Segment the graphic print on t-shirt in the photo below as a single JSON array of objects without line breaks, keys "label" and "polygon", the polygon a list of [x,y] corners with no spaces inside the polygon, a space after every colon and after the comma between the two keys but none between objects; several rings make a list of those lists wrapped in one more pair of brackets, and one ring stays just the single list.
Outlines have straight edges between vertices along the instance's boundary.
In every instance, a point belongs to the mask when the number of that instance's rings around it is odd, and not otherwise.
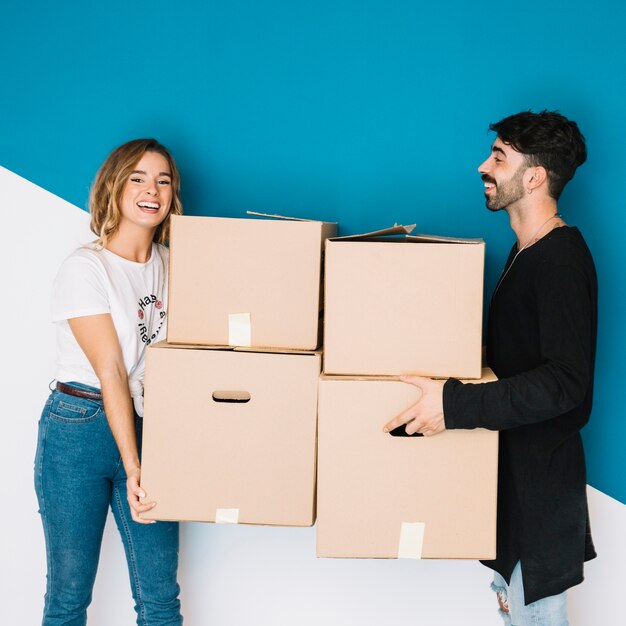
[{"label": "graphic print on t-shirt", "polygon": [[[151,344],[157,336],[165,320],[166,312],[163,308],[163,302],[157,298],[156,294],[139,298],[138,303],[139,308],[137,312],[139,320],[138,325],[141,341],[147,345]],[[158,313],[158,324],[151,335],[146,325],[146,321],[151,320],[152,316],[150,312],[150,307],[154,307],[156,313]]]}]

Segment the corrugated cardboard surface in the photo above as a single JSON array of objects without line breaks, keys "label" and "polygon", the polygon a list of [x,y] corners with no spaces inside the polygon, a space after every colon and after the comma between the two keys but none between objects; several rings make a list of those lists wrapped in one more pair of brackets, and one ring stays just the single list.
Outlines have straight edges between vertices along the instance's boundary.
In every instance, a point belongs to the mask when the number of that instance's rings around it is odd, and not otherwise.
[{"label": "corrugated cardboard surface", "polygon": [[330,374],[396,375],[409,372],[429,376],[452,376],[462,378],[480,378],[484,259],[485,243],[467,241],[431,243],[409,239],[392,241],[355,241],[329,240],[326,245],[325,287],[324,372]]},{"label": "corrugated cardboard surface", "polygon": [[[142,464],[142,485],[149,500],[155,500],[157,505],[145,518],[169,520],[215,521],[217,511],[237,510],[238,523],[298,526],[310,526],[314,521],[317,386],[321,363],[319,353],[281,354],[196,349],[159,344],[148,349],[145,384],[145,407]],[[251,401],[244,403],[218,403],[213,400],[214,391],[248,392]]]},{"label": "corrugated cardboard surface", "polygon": [[321,303],[321,261],[324,239],[336,233],[336,224],[308,221],[172,216],[169,286],[168,341],[172,343],[229,345],[229,316],[236,314],[250,314],[251,345],[315,350],[319,341],[318,322]]},{"label": "corrugated cardboard surface", "polygon": [[[421,558],[454,558],[487,559],[495,557],[496,535],[498,433],[479,429],[470,431],[448,431],[432,437],[394,437],[382,431],[384,424],[419,399],[419,389],[399,381],[381,380],[356,380],[321,377],[319,394],[317,555],[324,557],[398,558],[403,524],[423,525],[423,547],[420,551]],[[486,370],[484,381],[494,379],[492,372]]]}]

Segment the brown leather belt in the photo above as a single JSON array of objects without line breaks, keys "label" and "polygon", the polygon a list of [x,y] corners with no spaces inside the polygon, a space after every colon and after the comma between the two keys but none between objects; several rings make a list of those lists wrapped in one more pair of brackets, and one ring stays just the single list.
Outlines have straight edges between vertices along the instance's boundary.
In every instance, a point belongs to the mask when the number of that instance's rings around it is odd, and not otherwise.
[{"label": "brown leather belt", "polygon": [[86,390],[67,385],[61,382],[56,382],[56,389],[60,392],[69,395],[73,396],[92,400],[97,401],[102,401],[102,396],[100,392]]}]

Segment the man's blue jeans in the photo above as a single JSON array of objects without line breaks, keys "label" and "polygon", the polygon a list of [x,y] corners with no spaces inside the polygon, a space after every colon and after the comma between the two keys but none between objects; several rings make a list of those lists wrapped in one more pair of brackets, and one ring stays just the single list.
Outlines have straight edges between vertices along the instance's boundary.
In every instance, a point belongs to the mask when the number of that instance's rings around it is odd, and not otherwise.
[{"label": "man's blue jeans", "polygon": [[[126,494],[126,475],[101,402],[76,397],[53,390],[46,403],[39,424],[38,444],[35,462],[35,484],[44,531],[47,556],[47,582],[43,626],[85,626],[86,612],[91,600],[106,517],[111,506],[126,554],[138,626],[178,626],[182,625],[177,578],[178,554],[178,523],[160,522],[144,525],[132,521]],[[141,419],[136,416],[138,446],[141,446]],[[94,390],[84,385],[70,383],[75,387]]]},{"label": "man's blue jeans", "polygon": [[528,605],[524,605],[524,592],[521,565],[519,561],[512,573],[510,585],[507,585],[505,580],[499,573],[495,572],[492,588],[498,595],[502,604],[508,607],[508,613],[502,610],[500,612],[506,626],[568,626],[566,592],[557,595],[544,598]]}]

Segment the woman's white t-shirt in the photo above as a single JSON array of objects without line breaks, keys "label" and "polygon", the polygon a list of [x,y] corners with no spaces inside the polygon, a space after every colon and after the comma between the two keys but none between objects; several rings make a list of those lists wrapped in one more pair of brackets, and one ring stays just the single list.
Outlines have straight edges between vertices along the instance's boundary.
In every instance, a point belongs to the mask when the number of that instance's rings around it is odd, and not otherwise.
[{"label": "woman's white t-shirt", "polygon": [[168,249],[153,242],[150,259],[145,263],[138,263],[123,258],[103,248],[93,246],[77,248],[63,263],[58,273],[53,287],[52,302],[52,318],[56,325],[57,345],[57,360],[56,379],[61,382],[73,381],[100,388],[100,382],[89,362],[70,329],[67,319],[100,314],[111,314],[119,340],[137,414],[143,415],[142,398],[146,347],[155,341],[165,337],[166,330]]}]

